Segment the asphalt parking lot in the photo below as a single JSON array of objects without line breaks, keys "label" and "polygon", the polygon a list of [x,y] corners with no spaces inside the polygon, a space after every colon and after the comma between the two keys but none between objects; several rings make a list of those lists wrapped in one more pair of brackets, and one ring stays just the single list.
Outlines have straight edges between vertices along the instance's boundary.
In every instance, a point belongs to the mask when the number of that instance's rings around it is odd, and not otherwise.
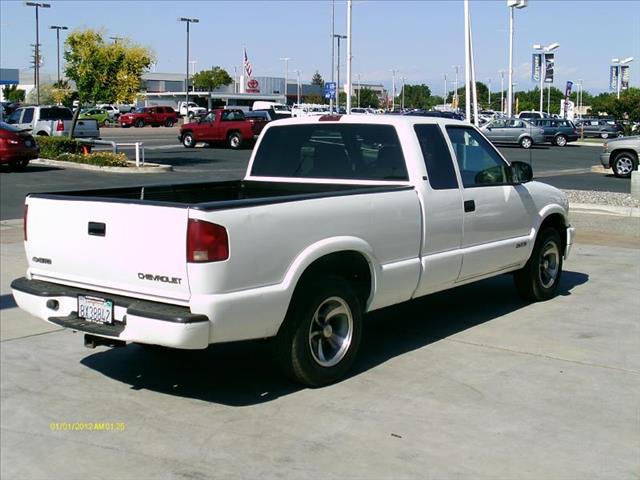
[{"label": "asphalt parking lot", "polygon": [[362,349],[353,374],[343,382],[320,390],[302,389],[281,378],[270,366],[266,342],[220,345],[198,352],[174,352],[131,345],[123,349],[84,349],[81,335],[57,329],[16,309],[8,283],[25,272],[25,264],[20,221],[2,222],[0,302],[1,477],[21,479],[150,478],[193,479],[216,478],[343,478],[612,479],[637,478],[640,467],[640,322],[640,231],[637,218],[574,213],[578,242],[565,268],[559,296],[545,303],[527,304],[519,299],[508,275],[431,296],[374,313],[367,318]]}]

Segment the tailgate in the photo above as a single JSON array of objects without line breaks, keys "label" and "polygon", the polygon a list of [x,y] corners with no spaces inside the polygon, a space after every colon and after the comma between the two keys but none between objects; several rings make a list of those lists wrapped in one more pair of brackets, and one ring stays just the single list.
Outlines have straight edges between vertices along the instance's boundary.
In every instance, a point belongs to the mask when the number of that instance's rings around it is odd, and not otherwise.
[{"label": "tailgate", "polygon": [[33,278],[97,290],[167,302],[186,302],[190,296],[187,274],[186,251],[186,240],[188,209],[165,206],[78,199],[73,200],[31,196],[27,198],[28,207],[26,252],[30,271]]},{"label": "tailgate", "polygon": [[[74,138],[96,138],[100,135],[98,122],[94,119],[78,119],[74,133]],[[71,130],[72,121],[65,121],[65,130],[68,134]]]}]

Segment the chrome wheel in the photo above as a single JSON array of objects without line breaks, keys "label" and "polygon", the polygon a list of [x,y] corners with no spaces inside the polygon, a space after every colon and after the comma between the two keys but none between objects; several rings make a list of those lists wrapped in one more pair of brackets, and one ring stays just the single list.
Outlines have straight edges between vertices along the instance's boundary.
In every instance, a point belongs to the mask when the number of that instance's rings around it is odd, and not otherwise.
[{"label": "chrome wheel", "polygon": [[315,362],[324,367],[331,367],[339,363],[346,354],[350,347],[353,335],[353,315],[347,302],[342,298],[335,296],[323,301],[315,311],[308,333],[308,341],[311,353]]},{"label": "chrome wheel", "polygon": [[607,139],[609,136],[610,135],[606,132],[601,132],[601,135],[600,135],[602,139]]},{"label": "chrome wheel", "polygon": [[561,135],[556,138],[556,145],[562,147],[566,145],[567,143],[567,138],[562,135]]},{"label": "chrome wheel", "polygon": [[558,246],[555,241],[549,240],[542,249],[540,254],[539,269],[539,279],[542,286],[547,289],[553,286],[557,279],[560,268],[560,255]]},{"label": "chrome wheel", "polygon": [[522,148],[528,149],[529,148],[532,146],[532,141],[530,138],[526,137],[522,139],[520,143],[521,143]]},{"label": "chrome wheel", "polygon": [[615,160],[614,165],[614,172],[616,176],[621,177],[626,177],[630,176],[634,168],[634,162],[630,155],[622,153],[618,155]]},{"label": "chrome wheel", "polygon": [[193,137],[191,133],[187,133],[185,134],[184,134],[182,139],[183,143],[183,145],[187,148],[192,148],[195,146],[195,142]]}]

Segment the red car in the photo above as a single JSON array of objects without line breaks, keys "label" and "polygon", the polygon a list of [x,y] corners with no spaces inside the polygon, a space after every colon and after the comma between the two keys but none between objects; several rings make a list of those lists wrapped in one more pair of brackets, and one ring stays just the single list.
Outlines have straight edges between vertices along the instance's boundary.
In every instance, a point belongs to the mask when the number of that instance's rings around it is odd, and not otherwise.
[{"label": "red car", "polygon": [[185,124],[181,127],[178,139],[186,148],[193,148],[199,142],[206,142],[210,144],[224,142],[232,149],[240,149],[246,142],[255,141],[267,122],[260,118],[246,119],[242,110],[230,109],[217,109],[212,111],[206,116],[195,122]]},{"label": "red car", "polygon": [[21,170],[25,168],[31,159],[37,158],[39,154],[39,148],[34,138],[26,131],[21,130],[4,122],[0,122],[0,164],[9,164],[14,170]]},{"label": "red car", "polygon": [[171,107],[155,106],[153,107],[140,107],[129,113],[121,115],[118,120],[121,126],[125,128],[133,126],[138,128],[150,125],[157,127],[162,125],[166,127],[172,127],[178,120],[177,112]]}]

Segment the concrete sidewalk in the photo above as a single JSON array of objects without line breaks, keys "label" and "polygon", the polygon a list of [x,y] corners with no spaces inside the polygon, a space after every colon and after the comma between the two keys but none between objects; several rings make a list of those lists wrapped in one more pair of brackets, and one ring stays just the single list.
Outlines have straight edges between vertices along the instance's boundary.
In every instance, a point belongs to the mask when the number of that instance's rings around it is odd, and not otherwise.
[{"label": "concrete sidewalk", "polygon": [[134,345],[121,349],[84,349],[81,336],[49,326],[14,308],[8,283],[25,272],[21,222],[2,223],[1,260],[0,443],[0,477],[25,479],[252,478],[349,478],[598,479],[637,478],[640,467],[640,348],[640,231],[637,218],[572,213],[578,243],[566,265],[559,296],[545,303],[527,304],[518,298],[509,275],[444,292],[368,315],[362,347],[353,375],[339,384],[316,390],[302,389],[282,379],[271,367],[264,342],[223,345],[192,353],[151,350]]}]

